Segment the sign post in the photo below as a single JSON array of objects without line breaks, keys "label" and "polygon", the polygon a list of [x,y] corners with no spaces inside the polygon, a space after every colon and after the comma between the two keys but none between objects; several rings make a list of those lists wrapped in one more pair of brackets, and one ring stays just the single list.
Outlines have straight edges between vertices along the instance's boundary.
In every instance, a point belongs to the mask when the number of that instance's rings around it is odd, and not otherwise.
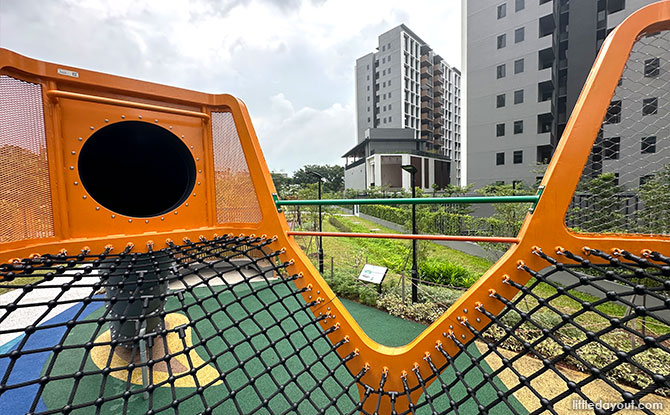
[{"label": "sign post", "polygon": [[381,293],[381,289],[383,280],[389,268],[369,264],[365,264],[360,274],[359,275],[358,280],[365,282],[373,283],[378,285],[378,292]]}]

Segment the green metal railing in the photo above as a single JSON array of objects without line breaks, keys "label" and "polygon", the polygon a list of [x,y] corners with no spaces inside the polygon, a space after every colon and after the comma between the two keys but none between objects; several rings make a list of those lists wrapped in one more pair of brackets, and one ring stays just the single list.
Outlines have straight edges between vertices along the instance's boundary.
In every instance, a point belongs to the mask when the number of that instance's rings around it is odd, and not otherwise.
[{"label": "green metal railing", "polygon": [[408,198],[347,199],[298,200],[280,200],[275,197],[275,202],[278,207],[283,206],[314,205],[365,205],[378,204],[382,205],[419,204],[474,204],[497,203],[536,203],[539,199],[540,195],[525,195],[521,196],[492,196],[488,197],[484,196],[466,197],[450,197]]}]

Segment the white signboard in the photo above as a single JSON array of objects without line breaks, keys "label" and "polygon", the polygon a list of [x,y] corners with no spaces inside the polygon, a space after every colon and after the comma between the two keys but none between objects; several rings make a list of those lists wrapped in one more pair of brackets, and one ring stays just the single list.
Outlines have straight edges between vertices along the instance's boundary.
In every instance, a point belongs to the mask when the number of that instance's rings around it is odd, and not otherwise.
[{"label": "white signboard", "polygon": [[360,205],[353,205],[353,212],[354,216],[359,217],[360,217]]},{"label": "white signboard", "polygon": [[385,267],[377,266],[369,264],[366,264],[360,274],[358,278],[359,280],[376,284],[381,284],[386,274],[388,269]]}]

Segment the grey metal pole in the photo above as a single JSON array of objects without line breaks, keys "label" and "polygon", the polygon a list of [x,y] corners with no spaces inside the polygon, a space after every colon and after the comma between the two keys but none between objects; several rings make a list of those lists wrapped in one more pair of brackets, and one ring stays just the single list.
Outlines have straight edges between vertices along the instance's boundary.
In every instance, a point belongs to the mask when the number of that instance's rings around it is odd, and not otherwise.
[{"label": "grey metal pole", "polygon": [[[418,301],[418,282],[417,259],[417,241],[415,238],[412,242],[412,250],[413,260],[411,273],[412,285],[412,302],[415,303]],[[411,213],[412,219],[412,234],[417,234],[416,221],[416,205],[412,203],[412,209]],[[416,173],[412,173],[412,198],[415,198],[416,191],[415,188],[416,183],[415,179]]]}]

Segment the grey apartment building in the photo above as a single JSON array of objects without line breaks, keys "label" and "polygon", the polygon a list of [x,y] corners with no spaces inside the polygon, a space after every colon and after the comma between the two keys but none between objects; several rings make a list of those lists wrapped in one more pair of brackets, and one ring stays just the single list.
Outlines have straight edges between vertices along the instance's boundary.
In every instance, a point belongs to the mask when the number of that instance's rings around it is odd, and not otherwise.
[{"label": "grey apartment building", "polygon": [[[347,160],[345,172],[345,183],[348,188],[367,188],[372,185],[409,188],[408,179],[399,174],[382,174],[382,165],[395,171],[402,163],[418,165],[420,171],[417,177],[417,186],[428,189],[435,185],[442,187],[448,183],[461,184],[461,74],[459,70],[451,66],[430,48],[428,44],[406,26],[402,24],[378,36],[377,50],[357,59],[355,71],[356,93],[357,145],[344,155]],[[380,152],[392,155],[385,160]],[[383,181],[383,177],[394,177],[392,181]],[[415,159],[408,158],[408,154],[413,154]]]},{"label": "grey apartment building", "polygon": [[[541,179],[544,165],[549,161],[565,127],[598,52],[608,33],[634,11],[655,1],[645,0],[463,0],[465,21],[464,40],[467,80],[467,150],[468,164],[467,181],[477,188],[492,183],[512,184],[522,182],[532,187]],[[611,123],[603,128],[603,145],[624,126]],[[618,159],[610,158],[614,162],[604,167],[610,172],[626,168],[615,164]],[[603,163],[597,163],[597,169],[602,171]]]}]

